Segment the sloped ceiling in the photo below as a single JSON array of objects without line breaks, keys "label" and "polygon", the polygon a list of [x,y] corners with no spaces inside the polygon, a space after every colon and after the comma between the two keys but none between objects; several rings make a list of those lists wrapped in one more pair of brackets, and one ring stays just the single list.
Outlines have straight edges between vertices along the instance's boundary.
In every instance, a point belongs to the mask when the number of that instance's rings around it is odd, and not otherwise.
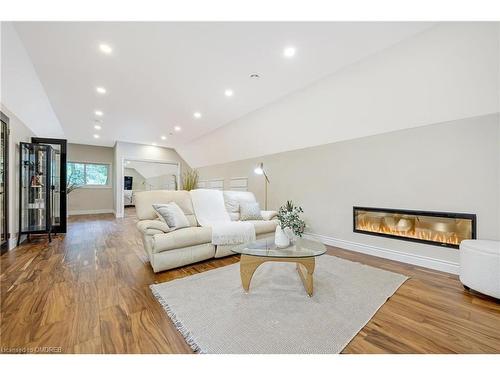
[{"label": "sloped ceiling", "polygon": [[11,23],[1,22],[1,52],[0,101],[8,110],[16,114],[18,118],[36,134],[51,137],[64,138],[64,132],[57,116],[53,110],[51,103],[37,74],[30,58],[19,38]]},{"label": "sloped ceiling", "polygon": [[[390,22],[193,22],[179,23],[157,22],[15,22],[14,26],[29,56],[62,127],[65,136],[70,142],[110,146],[119,141],[161,145],[178,149],[226,124],[267,105],[361,59],[385,49],[430,27],[432,23]],[[94,130],[95,109],[104,112],[100,132]],[[292,45],[296,48],[296,55],[291,59],[284,58],[282,49]],[[108,56],[99,50],[100,43],[107,43],[113,50]],[[105,87],[107,92],[104,96],[95,92],[97,86]],[[233,97],[226,97],[223,92],[230,87],[234,92]],[[193,118],[195,110],[203,114],[200,119]],[[253,72],[261,76],[257,79],[248,78]],[[174,126],[182,126],[182,132],[174,132]],[[14,90],[11,84],[6,90]]]}]

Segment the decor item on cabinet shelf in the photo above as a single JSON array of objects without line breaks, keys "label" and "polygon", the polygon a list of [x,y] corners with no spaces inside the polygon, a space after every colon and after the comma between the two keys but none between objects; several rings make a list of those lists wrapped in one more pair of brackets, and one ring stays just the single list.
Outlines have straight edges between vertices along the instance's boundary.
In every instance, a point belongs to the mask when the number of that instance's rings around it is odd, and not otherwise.
[{"label": "decor item on cabinet shelf", "polygon": [[183,174],[182,189],[188,191],[196,189],[196,188],[198,184],[199,174],[197,170],[193,169],[188,171]]},{"label": "decor item on cabinet shelf", "polygon": [[276,229],[275,236],[275,244],[279,247],[285,247],[289,245],[290,241],[294,241],[295,236],[301,237],[305,229],[305,222],[300,217],[300,213],[303,213],[303,209],[299,206],[295,206],[292,201],[287,201],[286,204],[279,208],[277,217],[279,225]]}]

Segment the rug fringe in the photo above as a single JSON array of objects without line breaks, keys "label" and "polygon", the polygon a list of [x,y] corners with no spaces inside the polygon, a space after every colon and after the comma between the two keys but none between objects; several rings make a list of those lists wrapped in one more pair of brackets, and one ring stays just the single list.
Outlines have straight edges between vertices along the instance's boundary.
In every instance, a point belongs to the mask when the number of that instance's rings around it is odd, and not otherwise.
[{"label": "rug fringe", "polygon": [[195,338],[177,317],[169,305],[159,293],[155,288],[155,285],[150,285],[150,288],[153,294],[158,301],[166,312],[168,316],[171,320],[176,328],[182,335],[187,343],[195,353],[204,354],[206,352],[202,350],[200,346],[196,343]]}]

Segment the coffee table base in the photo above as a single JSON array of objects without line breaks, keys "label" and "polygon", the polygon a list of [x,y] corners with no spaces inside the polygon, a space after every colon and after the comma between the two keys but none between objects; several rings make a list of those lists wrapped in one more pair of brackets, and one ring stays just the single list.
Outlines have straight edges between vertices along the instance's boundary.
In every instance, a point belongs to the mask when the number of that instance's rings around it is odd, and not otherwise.
[{"label": "coffee table base", "polygon": [[243,289],[247,292],[249,291],[250,283],[256,269],[263,263],[271,261],[276,262],[291,262],[296,263],[296,268],[304,285],[305,289],[309,296],[313,296],[313,275],[315,267],[315,257],[299,258],[271,257],[250,256],[242,254],[240,258],[240,273]]}]

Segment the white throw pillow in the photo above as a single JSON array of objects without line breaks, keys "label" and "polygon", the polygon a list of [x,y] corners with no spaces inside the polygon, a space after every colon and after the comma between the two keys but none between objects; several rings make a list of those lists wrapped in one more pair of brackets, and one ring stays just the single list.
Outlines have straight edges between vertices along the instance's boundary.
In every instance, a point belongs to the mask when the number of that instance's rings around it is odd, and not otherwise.
[{"label": "white throw pillow", "polygon": [[241,221],[252,220],[263,220],[259,204],[256,202],[251,203],[249,202],[240,202],[240,219]]},{"label": "white throw pillow", "polygon": [[225,202],[225,206],[228,213],[238,213],[239,211],[240,205],[237,199],[226,199]]},{"label": "white throw pillow", "polygon": [[175,202],[172,202],[167,204],[153,204],[153,207],[157,213],[160,219],[164,220],[167,223],[168,227],[174,230],[190,226],[187,218],[182,210]]}]

